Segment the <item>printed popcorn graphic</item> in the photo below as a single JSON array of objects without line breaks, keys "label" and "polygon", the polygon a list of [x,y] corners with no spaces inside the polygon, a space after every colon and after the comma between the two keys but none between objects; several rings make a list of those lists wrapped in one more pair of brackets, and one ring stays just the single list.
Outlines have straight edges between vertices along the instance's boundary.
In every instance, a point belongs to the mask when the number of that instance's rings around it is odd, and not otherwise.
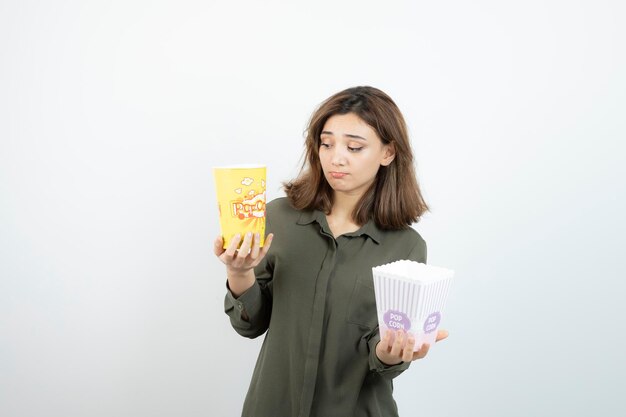
[{"label": "printed popcorn graphic", "polygon": [[[252,221],[255,219],[260,219],[265,217],[265,181],[261,180],[262,187],[261,192],[257,192],[255,189],[251,189],[246,192],[244,197],[240,199],[231,201],[231,215],[241,220],[250,219]],[[241,180],[241,184],[249,187],[254,184],[254,179],[249,177],[245,177]],[[238,194],[242,194],[244,189],[238,188],[233,191]]]},{"label": "printed popcorn graphic", "polygon": [[249,199],[245,199],[241,201],[234,201],[231,203],[232,213],[233,217],[237,217],[242,220],[248,218],[263,218],[265,215],[265,194],[256,194]]}]

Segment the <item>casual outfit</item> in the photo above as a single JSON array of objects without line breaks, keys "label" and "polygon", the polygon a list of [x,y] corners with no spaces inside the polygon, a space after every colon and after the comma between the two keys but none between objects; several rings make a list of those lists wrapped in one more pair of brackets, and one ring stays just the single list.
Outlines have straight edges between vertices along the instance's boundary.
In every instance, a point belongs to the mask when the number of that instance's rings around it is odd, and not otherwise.
[{"label": "casual outfit", "polygon": [[275,233],[271,247],[263,260],[255,269],[256,283],[236,299],[228,290],[225,299],[225,309],[235,330],[244,337],[255,338],[267,332],[255,368],[242,413],[243,417],[330,417],[363,416],[391,417],[399,415],[392,395],[393,387],[392,379],[408,368],[411,362],[387,366],[376,357],[375,346],[380,339],[371,267],[403,259],[426,263],[426,244],[419,234],[411,227],[401,230],[380,230],[372,219],[355,232],[347,233],[335,238],[331,232],[324,213],[320,211],[300,211],[292,208],[287,198],[279,198],[266,205],[266,233]]}]

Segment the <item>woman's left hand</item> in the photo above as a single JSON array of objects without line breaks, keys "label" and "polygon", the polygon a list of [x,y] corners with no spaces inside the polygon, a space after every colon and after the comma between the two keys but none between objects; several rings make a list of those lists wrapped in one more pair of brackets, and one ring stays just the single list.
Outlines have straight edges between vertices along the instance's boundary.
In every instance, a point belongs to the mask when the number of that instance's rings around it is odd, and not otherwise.
[{"label": "woman's left hand", "polygon": [[[398,329],[395,334],[395,339],[392,343],[393,330],[387,330],[384,336],[376,346],[376,354],[380,361],[387,365],[396,365],[403,362],[408,362],[423,358],[427,355],[430,345],[425,342],[419,350],[414,352],[415,340],[414,336]],[[445,339],[449,333],[445,330],[439,330],[436,338],[436,342]]]}]

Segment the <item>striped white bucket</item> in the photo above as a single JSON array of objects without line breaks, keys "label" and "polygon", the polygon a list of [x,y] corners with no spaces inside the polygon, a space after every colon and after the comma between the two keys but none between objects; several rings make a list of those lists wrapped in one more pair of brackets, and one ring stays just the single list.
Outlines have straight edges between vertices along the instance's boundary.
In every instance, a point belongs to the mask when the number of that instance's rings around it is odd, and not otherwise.
[{"label": "striped white bucket", "polygon": [[434,344],[438,329],[442,316],[454,272],[449,269],[433,266],[407,260],[402,260],[372,268],[380,333],[382,338],[387,329],[397,330],[402,329],[416,337],[415,351],[419,350],[423,343]]}]

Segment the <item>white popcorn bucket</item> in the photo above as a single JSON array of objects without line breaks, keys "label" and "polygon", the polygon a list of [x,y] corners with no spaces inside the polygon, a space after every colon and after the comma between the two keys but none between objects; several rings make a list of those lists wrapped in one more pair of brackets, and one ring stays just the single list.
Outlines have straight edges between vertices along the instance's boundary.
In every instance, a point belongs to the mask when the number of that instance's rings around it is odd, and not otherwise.
[{"label": "white popcorn bucket", "polygon": [[423,343],[434,344],[451,283],[454,271],[444,268],[432,266],[408,260],[401,260],[372,268],[380,334],[383,338],[388,328],[395,331],[401,329],[415,336],[415,351],[419,350]]}]

